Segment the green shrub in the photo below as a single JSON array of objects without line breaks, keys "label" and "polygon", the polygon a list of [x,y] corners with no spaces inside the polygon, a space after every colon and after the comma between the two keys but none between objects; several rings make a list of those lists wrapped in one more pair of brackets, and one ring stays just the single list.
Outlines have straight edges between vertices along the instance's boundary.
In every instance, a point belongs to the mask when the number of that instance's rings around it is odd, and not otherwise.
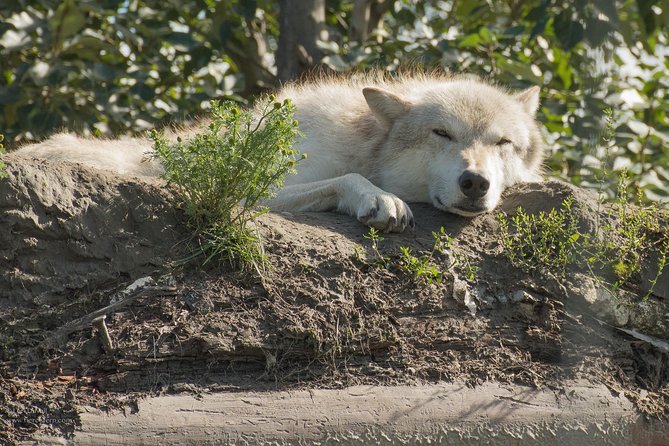
[{"label": "green shrub", "polygon": [[610,267],[616,278],[612,288],[616,289],[635,277],[639,277],[644,262],[647,258],[649,252],[655,248],[659,253],[656,279],[651,281],[651,290],[666,264],[669,247],[669,229],[663,225],[662,208],[656,203],[648,205],[635,205],[630,203],[641,203],[641,191],[636,189],[636,198],[631,191],[630,179],[627,172],[623,170],[618,180],[616,196],[606,211],[606,222],[599,228],[591,246],[586,247],[590,254],[588,262]]},{"label": "green shrub", "polygon": [[498,214],[503,252],[513,265],[529,273],[537,271],[547,273],[560,280],[565,278],[567,267],[574,264],[587,265],[595,278],[602,281],[593,271],[608,271],[614,275],[613,283],[608,284],[613,292],[632,280],[640,282],[642,267],[650,252],[655,251],[659,255],[656,265],[656,274],[648,283],[645,298],[651,294],[659,277],[666,266],[669,253],[669,230],[663,223],[662,210],[658,205],[638,206],[629,203],[628,182],[624,172],[619,183],[617,196],[604,213],[604,223],[598,225],[593,234],[582,232],[578,226],[578,216],[573,207],[573,197],[566,198],[560,209],[552,209],[549,213],[527,214],[520,206],[515,216],[510,217],[505,213]]},{"label": "green shrub", "polygon": [[177,187],[182,206],[196,235],[201,242],[194,255],[206,254],[205,262],[215,257],[227,259],[233,265],[244,268],[252,266],[257,269],[265,263],[259,239],[247,226],[248,221],[267,211],[259,204],[272,196],[275,190],[283,185],[285,175],[294,171],[300,155],[291,147],[298,133],[297,122],[293,119],[294,107],[290,101],[277,102],[271,97],[256,108],[257,114],[240,108],[235,102],[212,103],[210,124],[204,131],[187,140],[178,139],[176,143],[171,143],[156,131],[151,132],[154,143],[154,155],[165,168],[164,178]]},{"label": "green shrub", "polygon": [[537,270],[543,270],[551,273],[560,278],[564,277],[567,266],[574,261],[579,251],[578,241],[581,236],[578,227],[578,217],[572,210],[573,196],[563,201],[561,210],[552,209],[549,213],[528,214],[519,206],[516,215],[510,218],[506,213],[500,213],[497,218],[500,225],[501,235],[501,243],[505,253],[513,265],[529,272]]}]

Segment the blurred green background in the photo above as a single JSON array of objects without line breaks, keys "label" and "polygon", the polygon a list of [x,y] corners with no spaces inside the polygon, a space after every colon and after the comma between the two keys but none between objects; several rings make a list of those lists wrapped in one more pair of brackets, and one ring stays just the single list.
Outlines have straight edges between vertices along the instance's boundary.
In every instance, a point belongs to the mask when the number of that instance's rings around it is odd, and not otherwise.
[{"label": "blurred green background", "polygon": [[332,70],[341,72],[372,67],[392,71],[405,64],[443,67],[454,72],[475,73],[513,88],[541,85],[542,105],[539,116],[544,125],[549,154],[547,166],[552,175],[611,194],[618,172],[628,169],[635,189],[647,200],[669,202],[669,41],[669,0],[602,0],[580,1],[544,0],[459,0],[437,1],[389,0],[235,0],[221,1],[163,0],[85,1],[17,0],[0,3],[0,129],[10,149],[62,129],[103,136],[136,133],[201,114],[211,99],[234,98],[244,102],[310,70]]}]

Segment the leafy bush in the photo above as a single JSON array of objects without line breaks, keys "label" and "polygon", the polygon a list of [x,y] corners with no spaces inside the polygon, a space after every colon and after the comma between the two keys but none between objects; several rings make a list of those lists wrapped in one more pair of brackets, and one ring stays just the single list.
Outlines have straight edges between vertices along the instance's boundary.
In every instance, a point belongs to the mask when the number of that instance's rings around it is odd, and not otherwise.
[{"label": "leafy bush", "polygon": [[233,264],[245,267],[252,265],[257,268],[263,264],[262,251],[257,238],[247,226],[248,222],[265,211],[259,208],[260,203],[271,196],[276,189],[282,186],[286,174],[292,172],[300,156],[292,147],[295,138],[298,134],[297,121],[293,120],[294,107],[290,101],[276,102],[272,96],[257,107],[257,116],[233,102],[211,103],[211,121],[206,130],[187,140],[178,139],[176,143],[171,143],[156,131],[151,132],[154,143],[154,155],[165,168],[164,178],[177,187],[184,209],[195,232],[203,241],[195,254],[206,254],[207,259],[222,256]]},{"label": "leafy bush", "polygon": [[88,134],[99,133],[106,136],[143,133],[157,125],[201,113],[211,100],[224,97],[233,98],[248,89],[243,74],[246,59],[251,52],[245,53],[249,23],[255,14],[255,6],[239,5],[237,0],[221,2],[190,0],[140,0],[136,1],[106,0],[96,2],[85,0],[20,0],[0,3],[0,126],[7,139],[7,147],[12,148],[21,141],[37,140],[61,128]]}]

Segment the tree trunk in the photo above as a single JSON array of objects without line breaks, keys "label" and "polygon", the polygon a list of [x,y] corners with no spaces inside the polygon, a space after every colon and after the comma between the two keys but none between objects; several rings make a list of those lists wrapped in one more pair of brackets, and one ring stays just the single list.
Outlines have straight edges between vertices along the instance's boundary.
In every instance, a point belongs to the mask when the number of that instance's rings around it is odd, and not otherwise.
[{"label": "tree trunk", "polygon": [[317,46],[317,40],[327,40],[327,33],[325,29],[325,0],[280,0],[280,13],[279,17],[280,33],[277,54],[277,74],[280,81],[285,82],[296,78],[307,69],[319,63],[323,54]]},{"label": "tree trunk", "polygon": [[367,37],[370,18],[371,0],[355,0],[352,13],[351,21],[349,29],[349,37],[350,41],[356,41],[360,43],[365,41]]},{"label": "tree trunk", "polygon": [[349,37],[350,41],[355,41],[359,43],[363,43],[367,39],[368,35],[381,26],[383,22],[383,16],[388,9],[392,6],[393,2],[390,0],[355,0],[353,8],[349,32]]},{"label": "tree trunk", "polygon": [[[368,26],[368,32],[370,33],[375,30],[383,26],[383,17],[388,10],[393,6],[394,2],[393,0],[377,0],[372,3],[370,10],[370,18]],[[382,40],[382,36],[377,36],[377,40],[380,44]]]}]

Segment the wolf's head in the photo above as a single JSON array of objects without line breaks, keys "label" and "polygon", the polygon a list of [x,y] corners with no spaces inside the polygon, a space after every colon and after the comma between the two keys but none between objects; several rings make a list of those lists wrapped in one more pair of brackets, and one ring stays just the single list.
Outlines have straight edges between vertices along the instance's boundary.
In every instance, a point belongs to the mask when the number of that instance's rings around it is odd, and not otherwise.
[{"label": "wolf's head", "polygon": [[369,107],[378,120],[387,130],[387,138],[380,153],[382,168],[376,174],[382,187],[408,201],[431,202],[436,208],[466,216],[472,216],[495,209],[503,192],[507,187],[520,182],[539,181],[543,154],[543,145],[535,115],[539,102],[539,87],[533,87],[518,93],[510,94],[498,88],[474,79],[454,79],[436,82],[418,81],[411,84],[389,85],[388,89],[373,87],[362,89]]}]

